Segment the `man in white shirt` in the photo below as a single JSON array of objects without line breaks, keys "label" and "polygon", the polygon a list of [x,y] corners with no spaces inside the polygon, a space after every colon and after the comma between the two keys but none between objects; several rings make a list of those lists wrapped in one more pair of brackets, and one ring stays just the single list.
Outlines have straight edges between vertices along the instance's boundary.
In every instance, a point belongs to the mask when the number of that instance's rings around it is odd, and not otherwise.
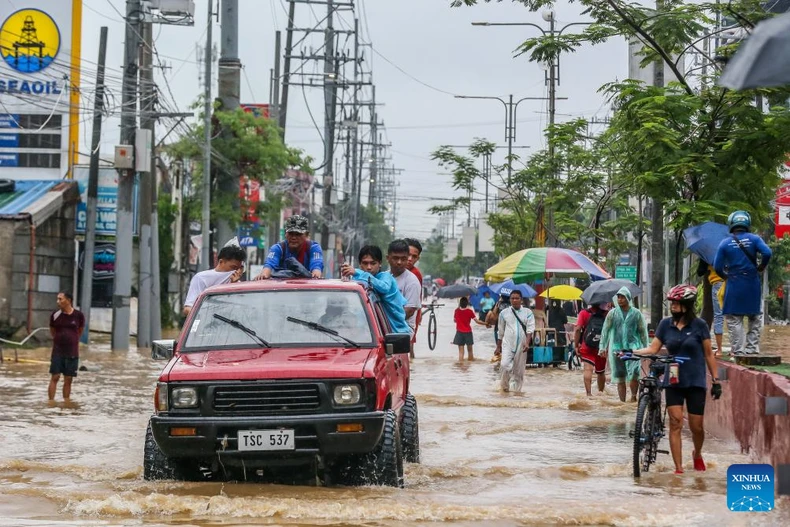
[{"label": "man in white shirt", "polygon": [[[407,269],[409,257],[409,246],[407,242],[403,240],[396,240],[391,242],[388,248],[387,260],[390,266],[390,272],[395,278],[399,290],[406,300],[404,308],[408,325],[414,332],[416,328],[417,313],[421,306],[421,298],[422,286],[416,276]],[[413,348],[410,356],[413,356]]]},{"label": "man in white shirt", "polygon": [[535,319],[531,310],[522,306],[523,297],[519,290],[513,290],[510,295],[510,307],[505,308],[499,315],[498,324],[498,336],[496,353],[502,355],[500,371],[501,389],[506,392],[521,392],[526,365],[526,352],[535,329]]},{"label": "man in white shirt", "polygon": [[184,302],[183,312],[185,316],[188,316],[198,297],[203,291],[212,286],[231,282],[234,283],[240,280],[242,276],[244,268],[244,262],[246,259],[246,251],[238,245],[227,245],[220,250],[218,257],[218,262],[215,268],[200,272],[193,276],[190,285],[187,296]]}]

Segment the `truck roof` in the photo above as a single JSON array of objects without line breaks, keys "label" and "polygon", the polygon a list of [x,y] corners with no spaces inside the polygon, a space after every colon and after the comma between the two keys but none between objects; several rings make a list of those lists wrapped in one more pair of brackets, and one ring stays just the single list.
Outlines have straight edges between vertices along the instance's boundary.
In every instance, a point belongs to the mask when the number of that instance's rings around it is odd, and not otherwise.
[{"label": "truck roof", "polygon": [[272,279],[241,282],[233,284],[225,284],[214,286],[206,290],[206,292],[215,293],[243,292],[266,291],[297,290],[345,290],[365,293],[363,284],[353,281],[344,281],[336,279],[317,279],[295,278],[293,279]]}]

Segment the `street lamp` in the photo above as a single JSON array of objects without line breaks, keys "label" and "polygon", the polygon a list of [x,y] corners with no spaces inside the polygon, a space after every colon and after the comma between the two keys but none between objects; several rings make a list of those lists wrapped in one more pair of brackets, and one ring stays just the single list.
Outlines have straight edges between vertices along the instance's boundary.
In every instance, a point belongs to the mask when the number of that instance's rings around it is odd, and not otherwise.
[{"label": "street lamp", "polygon": [[455,95],[454,97],[458,99],[475,99],[496,100],[502,103],[505,108],[505,139],[508,145],[508,162],[507,166],[508,178],[508,185],[511,181],[512,171],[512,164],[511,160],[513,147],[513,143],[516,138],[516,124],[517,108],[520,103],[526,100],[546,100],[546,97],[523,97],[514,103],[512,94],[508,96],[508,101],[496,96],[475,96]]},{"label": "street lamp", "polygon": [[[550,24],[548,31],[536,23],[522,22],[501,23],[481,22],[472,22],[472,26],[481,26],[485,27],[498,26],[527,26],[535,28],[544,36],[549,36],[553,38],[560,35],[571,26],[589,25],[593,22],[576,22],[568,23],[558,30],[556,29],[555,24],[556,19],[554,11],[543,11],[542,18]],[[549,87],[549,125],[550,129],[555,123],[556,107],[556,87],[559,83],[559,52],[557,55],[551,57],[548,66],[547,79]],[[553,144],[549,140],[549,158],[552,162],[552,169],[553,171],[554,149]],[[553,216],[549,210],[549,230],[553,231]]]}]

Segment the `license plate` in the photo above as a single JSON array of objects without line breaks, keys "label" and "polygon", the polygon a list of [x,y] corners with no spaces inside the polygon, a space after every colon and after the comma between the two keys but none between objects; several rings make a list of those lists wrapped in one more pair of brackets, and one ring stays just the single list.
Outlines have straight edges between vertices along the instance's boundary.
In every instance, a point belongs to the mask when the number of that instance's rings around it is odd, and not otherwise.
[{"label": "license plate", "polygon": [[238,431],[238,451],[268,451],[291,450],[295,450],[295,437],[294,430],[290,429],[284,429],[280,430],[242,430]]}]

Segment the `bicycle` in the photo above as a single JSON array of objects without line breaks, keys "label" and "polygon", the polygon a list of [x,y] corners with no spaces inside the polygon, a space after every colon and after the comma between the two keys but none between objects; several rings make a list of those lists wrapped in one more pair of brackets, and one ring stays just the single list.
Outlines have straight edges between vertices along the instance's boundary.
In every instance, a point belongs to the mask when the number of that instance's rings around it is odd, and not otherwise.
[{"label": "bicycle", "polygon": [[423,309],[422,314],[424,317],[426,313],[429,313],[428,330],[428,344],[430,350],[434,350],[436,345],[437,333],[437,323],[435,313],[434,311],[435,307],[440,307],[445,305],[443,304],[431,303],[431,304],[422,304]]},{"label": "bicycle", "polygon": [[651,465],[655,463],[658,453],[669,454],[668,451],[658,449],[660,441],[665,435],[666,408],[662,409],[661,392],[665,387],[658,377],[663,376],[667,379],[669,364],[674,363],[681,363],[688,358],[674,356],[640,355],[633,353],[626,357],[621,360],[636,360],[647,359],[651,361],[648,374],[639,380],[639,395],[635,427],[628,435],[634,439],[633,450],[633,475],[637,478],[644,472],[648,472]]}]

